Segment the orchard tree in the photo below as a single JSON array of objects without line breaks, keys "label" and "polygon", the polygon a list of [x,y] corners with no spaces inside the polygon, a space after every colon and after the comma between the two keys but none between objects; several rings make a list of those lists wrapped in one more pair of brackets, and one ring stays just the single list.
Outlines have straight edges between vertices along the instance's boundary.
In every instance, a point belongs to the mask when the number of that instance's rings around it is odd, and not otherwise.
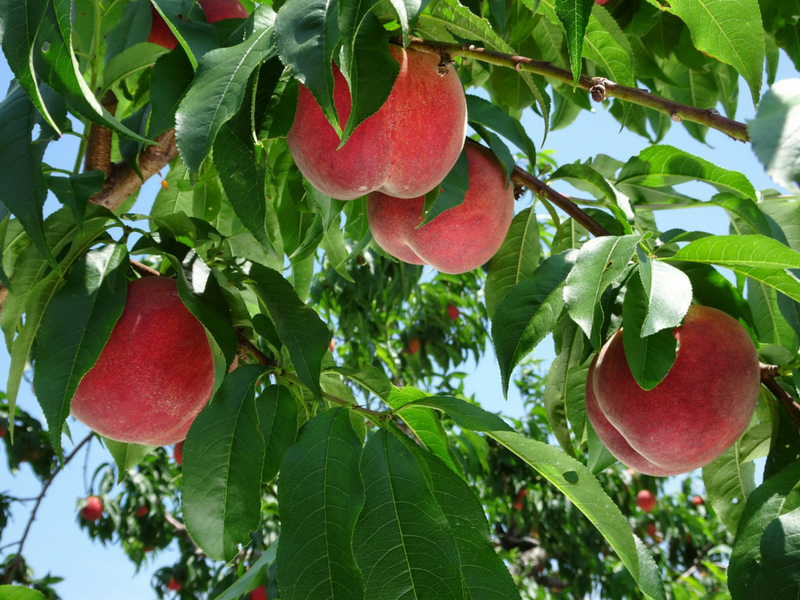
[{"label": "orchard tree", "polygon": [[[57,598],[54,577],[37,578],[25,562],[25,542],[52,479],[95,438],[108,451],[75,515],[90,537],[122,546],[135,565],[177,541],[181,560],[159,571],[152,584],[160,597],[309,600],[469,600],[527,598],[796,598],[800,590],[800,434],[800,280],[800,138],[800,81],[775,81],[779,58],[800,67],[800,5],[786,0],[393,0],[358,2],[351,0],[0,0],[0,43],[15,79],[0,106],[1,327],[12,360],[0,420],[11,471],[28,461],[43,484],[21,539],[3,547],[0,597]],[[547,131],[570,126],[580,112],[599,106],[652,145],[622,163],[603,154],[560,166],[523,129],[519,117],[530,107]],[[481,358],[491,338],[506,394],[513,382],[526,398],[527,416],[513,422],[486,411],[463,390],[463,363]],[[730,144],[749,143],[768,174],[791,194],[755,189],[745,176],[661,142],[674,122],[723,153]],[[659,232],[653,214],[660,209],[717,205],[730,216],[730,235],[716,236],[686,226]],[[43,154],[66,134],[81,139],[72,171],[47,165]],[[29,365],[44,424],[16,404]],[[677,494],[664,494],[664,478],[701,469],[706,493],[698,496],[688,475]],[[740,76],[759,108],[748,124],[735,121]],[[136,202],[143,181],[166,174],[149,215]],[[528,355],[551,335],[557,356],[546,372]],[[87,438],[62,445],[70,414],[93,430]],[[704,202],[673,186],[704,182],[717,192]],[[0,530],[18,497],[0,494]],[[50,192],[63,206],[45,216],[43,207]],[[567,197],[551,185],[570,183],[581,197]],[[756,458],[765,462],[756,487]],[[769,91],[761,97],[765,64]]]}]

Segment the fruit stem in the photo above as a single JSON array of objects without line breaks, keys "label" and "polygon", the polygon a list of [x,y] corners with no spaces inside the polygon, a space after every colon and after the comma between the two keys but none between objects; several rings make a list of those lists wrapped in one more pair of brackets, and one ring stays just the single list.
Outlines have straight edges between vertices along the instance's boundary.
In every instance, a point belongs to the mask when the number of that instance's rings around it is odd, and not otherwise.
[{"label": "fruit stem", "polygon": [[800,406],[788,392],[773,378],[779,374],[779,367],[775,365],[771,365],[760,363],[761,372],[761,381],[764,385],[775,397],[783,406],[796,426],[800,428]]},{"label": "fruit stem", "polygon": [[95,433],[91,433],[82,440],[64,460],[62,464],[58,465],[44,484],[32,510],[21,539],[17,543],[18,547],[14,558],[7,568],[5,580],[6,584],[12,584],[15,573],[19,569],[22,559],[22,550],[36,516],[37,512],[46,493],[55,478],[63,469],[92,438]]},{"label": "fruit stem", "polygon": [[[617,98],[635,104],[647,107],[666,114],[675,121],[689,121],[715,129],[738,141],[750,142],[745,124],[722,116],[716,109],[703,109],[685,105],[653,95],[647,90],[620,85],[608,79],[581,75],[578,85],[589,93],[595,102],[601,102],[609,98]],[[449,43],[412,38],[408,48],[420,51],[439,54],[445,53],[453,57],[459,56],[548,77],[573,86],[573,76],[571,72],[546,61],[537,61],[527,57],[507,54],[468,44]],[[398,39],[392,39],[396,43],[403,43]]]}]

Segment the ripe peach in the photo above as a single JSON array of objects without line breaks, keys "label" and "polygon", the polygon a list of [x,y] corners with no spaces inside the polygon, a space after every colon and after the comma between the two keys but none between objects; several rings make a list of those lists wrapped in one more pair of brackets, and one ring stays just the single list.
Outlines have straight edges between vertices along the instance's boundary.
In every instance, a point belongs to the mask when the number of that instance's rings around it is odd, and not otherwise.
[{"label": "ripe peach", "polygon": [[86,500],[86,506],[80,511],[80,515],[84,520],[91,521],[96,521],[102,516],[103,510],[103,504],[101,499],[96,496],[89,496]]},{"label": "ripe peach", "polygon": [[603,6],[611,2],[611,0],[595,0],[595,3],[601,6]]},{"label": "ripe peach", "polygon": [[71,404],[71,412],[73,416],[101,435],[117,441],[155,446],[172,444],[184,439],[193,420],[211,397],[214,377],[213,360],[204,328],[183,304],[178,295],[176,281],[166,277],[147,277],[129,282],[126,307],[115,326],[97,362],[80,383]]},{"label": "ripe peach", "polygon": [[[759,393],[760,371],[755,347],[743,326],[727,314],[709,307],[691,306],[682,325],[672,330],[680,345],[675,362],[665,379],[651,391],[642,390],[632,376],[625,357],[621,330],[616,332],[601,350],[587,380],[587,413],[599,437],[616,457],[643,473],[662,476],[684,473],[706,465],[721,454],[743,434],[754,412]],[[647,461],[638,466],[631,450]],[[598,419],[599,412],[606,421]]]},{"label": "ripe peach", "polygon": [[410,339],[407,350],[408,354],[416,354],[421,348],[421,342],[416,336]]},{"label": "ripe peach", "polygon": [[175,463],[182,466],[182,454],[183,440],[174,445],[173,451],[173,455]]},{"label": "ripe peach", "polygon": [[648,490],[645,489],[638,492],[636,498],[636,503],[639,508],[643,511],[648,513],[653,511],[657,505],[657,501],[654,495]]},{"label": "ripe peach", "polygon": [[448,304],[447,309],[448,316],[454,321],[458,320],[460,313],[459,309],[454,305],[452,304]]},{"label": "ripe peach", "polygon": [[695,495],[692,499],[691,501],[692,505],[696,507],[700,506],[704,504],[704,501],[702,497]]},{"label": "ripe peach", "polygon": [[149,511],[149,509],[146,505],[142,505],[135,513],[136,518],[137,517],[143,517],[147,515]]},{"label": "ripe peach", "polygon": [[646,525],[646,531],[649,537],[655,539],[657,534],[657,528],[656,524],[651,522]]},{"label": "ripe peach", "polygon": [[[466,129],[466,102],[464,92],[455,70],[450,68],[444,76],[439,74],[439,56],[430,53],[411,51],[392,45],[390,51],[400,65],[400,71],[389,98],[379,110],[359,125],[342,148],[337,150],[341,141],[309,90],[301,85],[295,122],[287,137],[289,148],[300,171],[318,190],[331,197],[343,200],[351,200],[377,190],[396,197],[412,198],[425,194],[441,182],[456,162],[463,146]],[[350,115],[351,99],[345,78],[334,64],[334,102],[342,127]]]},{"label": "ripe peach", "polygon": [[[249,16],[243,5],[237,0],[197,0],[202,9],[208,23],[214,23],[221,20],[232,18],[245,18]],[[170,50],[174,49],[178,42],[167,24],[155,8],[151,6],[152,24],[150,33],[146,41],[160,45]]]},{"label": "ripe peach", "polygon": [[508,231],[514,212],[513,185],[508,186],[499,161],[489,150],[470,141],[466,146],[470,177],[469,188],[462,204],[444,212],[422,227],[418,227],[422,219],[424,196],[412,199],[400,199],[378,192],[370,194],[367,201],[367,211],[369,226],[375,240],[383,250],[402,261],[413,264],[428,264],[444,273],[457,274],[473,270],[488,261],[498,250]]},{"label": "ripe peach", "polygon": [[249,600],[267,600],[265,585],[260,587],[253,590],[249,593]]},{"label": "ripe peach", "polygon": [[182,587],[180,583],[173,577],[170,579],[166,585],[166,589],[173,591],[180,591]]}]

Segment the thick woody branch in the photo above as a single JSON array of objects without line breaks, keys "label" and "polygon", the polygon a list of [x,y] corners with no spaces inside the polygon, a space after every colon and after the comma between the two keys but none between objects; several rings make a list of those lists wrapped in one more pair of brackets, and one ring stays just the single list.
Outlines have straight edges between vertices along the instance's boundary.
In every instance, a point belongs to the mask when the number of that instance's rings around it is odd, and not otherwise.
[{"label": "thick woody branch", "polygon": [[[608,98],[616,98],[667,114],[674,121],[686,120],[718,130],[737,140],[749,141],[746,125],[722,116],[716,109],[703,109],[682,104],[655,96],[646,90],[624,86],[607,79],[582,75],[579,80],[578,85],[591,94],[593,101],[600,102]],[[561,82],[568,85],[573,85],[573,76],[571,72],[546,61],[537,61],[527,57],[507,54],[467,44],[457,44],[413,39],[408,47],[420,51],[432,52],[453,57],[459,56],[544,76]]]},{"label": "thick woody branch", "polygon": [[[107,176],[110,175],[114,166],[111,161],[112,137],[112,131],[95,123],[91,123],[90,129],[87,141],[85,164],[85,171],[99,170],[105,173]],[[118,102],[116,97],[113,92],[108,91],[101,100],[101,103],[112,116],[115,115]]]},{"label": "thick woody branch", "polygon": [[785,409],[796,426],[800,427],[800,405],[794,399],[775,379],[778,374],[778,367],[774,365],[761,364],[761,381],[768,390],[775,396]]},{"label": "thick woody branch", "polygon": [[177,156],[177,148],[175,140],[175,130],[171,129],[156,138],[156,144],[147,147],[139,154],[139,167],[142,175],[142,179],[126,164],[122,162],[113,164],[107,177],[103,190],[93,196],[89,202],[100,205],[112,210],[117,208],[148,179],[169,164],[171,160]]},{"label": "thick woody branch", "polygon": [[593,219],[578,206],[568,198],[548,186],[543,182],[534,176],[519,167],[515,167],[511,177],[512,182],[521,187],[526,187],[536,194],[549,201],[562,210],[579,223],[591,233],[597,237],[611,235],[608,231]]}]

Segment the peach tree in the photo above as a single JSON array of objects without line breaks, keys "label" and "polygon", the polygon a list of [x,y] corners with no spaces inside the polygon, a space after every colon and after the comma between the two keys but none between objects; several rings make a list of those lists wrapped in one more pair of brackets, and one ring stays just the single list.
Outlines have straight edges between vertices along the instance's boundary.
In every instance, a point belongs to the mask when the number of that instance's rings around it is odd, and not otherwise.
[{"label": "peach tree", "polygon": [[[0,593],[19,599],[57,597],[50,580],[36,580],[25,564],[25,540],[53,477],[95,438],[110,458],[92,478],[92,500],[78,505],[89,536],[122,546],[136,564],[177,539],[182,559],[154,580],[160,597],[413,600],[582,597],[597,592],[608,598],[796,598],[800,590],[798,493],[800,486],[800,281],[800,81],[774,81],[780,60],[800,65],[800,3],[784,0],[381,0],[0,0],[0,46],[15,78],[0,106],[0,324],[11,359],[0,423],[12,471],[27,460],[44,484],[21,539],[4,547]],[[161,399],[142,358],[163,351],[182,387],[213,378],[201,411],[174,413],[189,428],[178,455],[105,430],[64,445],[73,397],[92,371],[112,345],[121,359],[105,372],[124,372],[134,394],[106,390],[93,401],[146,420],[135,395]],[[146,277],[170,278],[184,308],[204,329],[212,368],[177,351],[179,336],[127,335],[121,352],[113,334],[128,306],[129,282]],[[549,130],[566,127],[595,105],[651,144],[624,161],[601,154],[558,166],[545,149]],[[513,381],[529,401],[527,417],[513,422],[483,409],[461,382],[468,357],[480,361],[491,338],[505,395]],[[720,151],[745,142],[782,191],[756,189],[745,176],[662,142],[674,123]],[[719,206],[730,219],[730,235],[710,235],[688,217],[683,228],[659,231],[654,214],[661,209]],[[692,495],[691,480],[650,514],[635,506],[638,489],[663,490],[659,476],[701,466],[706,498]],[[681,345],[691,305],[706,306],[738,332],[734,348],[702,333]],[[29,368],[45,425],[16,404]],[[746,124],[735,120],[740,81],[748,88],[759,113]],[[44,161],[66,135],[80,140],[66,167]],[[546,373],[527,357],[550,336],[557,352]],[[534,140],[519,120],[527,109],[543,125],[545,140]],[[163,179],[152,205],[137,201],[143,181]],[[702,182],[715,190],[709,199],[676,187]],[[719,429],[733,436],[709,455],[710,438]],[[4,529],[13,495],[1,494],[0,529]],[[625,465],[630,448],[656,466]],[[674,468],[681,454],[705,457],[684,470]],[[587,396],[597,403],[606,422],[587,416]],[[650,401],[648,416],[623,425]],[[617,374],[633,383],[620,392]],[[44,214],[48,196],[60,205]]]}]

